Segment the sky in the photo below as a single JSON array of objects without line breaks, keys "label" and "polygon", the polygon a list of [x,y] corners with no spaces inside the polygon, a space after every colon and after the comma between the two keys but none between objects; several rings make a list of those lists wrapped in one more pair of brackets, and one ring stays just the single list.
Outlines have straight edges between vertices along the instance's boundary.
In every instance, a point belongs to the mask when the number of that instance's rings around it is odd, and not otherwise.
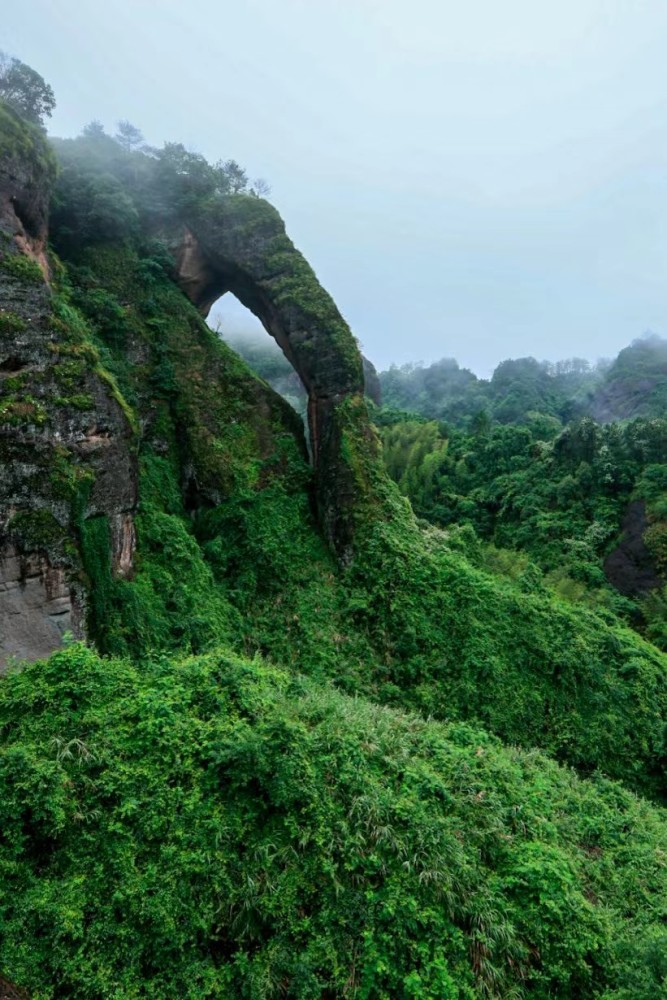
[{"label": "sky", "polygon": [[[154,146],[177,140],[212,160],[235,158],[255,177],[267,178],[289,234],[333,296],[367,355],[378,367],[450,356],[484,376],[507,357],[610,357],[648,329],[667,336],[667,6],[664,0],[410,0],[123,0],[21,0],[4,13],[0,47],[36,68],[52,86],[59,102],[49,127],[53,135],[74,136],[94,118],[112,130],[117,119],[130,119]],[[224,324],[237,330],[256,321],[225,297],[217,308]]]}]

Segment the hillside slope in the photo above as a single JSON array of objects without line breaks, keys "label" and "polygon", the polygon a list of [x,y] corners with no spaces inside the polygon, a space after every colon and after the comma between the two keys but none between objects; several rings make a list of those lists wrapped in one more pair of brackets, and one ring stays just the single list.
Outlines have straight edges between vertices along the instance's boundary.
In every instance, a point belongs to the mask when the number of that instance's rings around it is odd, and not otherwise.
[{"label": "hillside slope", "polygon": [[4,750],[0,765],[1,969],[42,998],[171,997],[317,998],[347,997],[465,1000],[514,997],[649,1000],[665,988],[667,829],[663,814],[606,780],[582,781],[538,754],[505,749],[487,735],[461,724],[440,725],[343,696],[324,686],[220,652],[178,662],[157,659],[134,667],[75,647],[9,677],[0,687],[0,728]]},{"label": "hillside slope", "polygon": [[[54,175],[45,138],[8,114],[0,257],[0,445],[0,566],[17,574],[10,590],[21,614],[43,624],[54,598],[70,611],[65,626],[89,641],[26,667],[11,664],[61,647],[58,627],[36,646],[23,646],[9,614],[0,623],[8,674],[0,686],[3,816],[0,826],[0,973],[43,997],[162,996],[333,997],[642,996],[663,983],[660,922],[667,911],[663,813],[633,797],[665,798],[667,658],[614,618],[562,603],[530,572],[505,581],[470,563],[452,535],[422,527],[386,472],[362,392],[361,360],[350,331],[268,204],[248,194],[228,192],[224,172],[171,145],[161,154],[126,151],[99,133],[57,147],[60,164],[49,237],[59,256],[46,252],[46,200]],[[246,296],[299,369],[310,392],[311,465],[299,416],[206,326],[200,311],[227,283]],[[29,233],[15,209],[32,183],[42,192],[41,224]],[[28,586],[30,566],[44,600]]]}]

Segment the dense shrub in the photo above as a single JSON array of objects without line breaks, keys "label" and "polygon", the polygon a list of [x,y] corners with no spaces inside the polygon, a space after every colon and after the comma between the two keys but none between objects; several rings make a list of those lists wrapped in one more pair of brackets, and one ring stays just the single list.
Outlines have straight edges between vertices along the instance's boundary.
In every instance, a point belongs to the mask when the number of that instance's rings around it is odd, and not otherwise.
[{"label": "dense shrub", "polygon": [[506,750],[491,738],[462,724],[440,725],[342,696],[329,688],[221,653],[183,661],[108,662],[78,645],[8,677],[0,687],[0,969],[41,998],[158,997],[365,997],[370,998],[595,997],[648,1000],[664,988],[667,827],[662,816],[613,783],[580,780],[538,754]]}]

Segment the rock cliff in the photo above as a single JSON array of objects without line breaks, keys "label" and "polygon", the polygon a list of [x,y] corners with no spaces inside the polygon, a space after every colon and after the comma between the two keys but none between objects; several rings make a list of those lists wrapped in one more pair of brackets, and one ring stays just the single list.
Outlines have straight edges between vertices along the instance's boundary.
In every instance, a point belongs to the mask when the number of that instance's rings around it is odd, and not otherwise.
[{"label": "rock cliff", "polygon": [[136,502],[136,476],[133,431],[110,378],[92,347],[84,342],[75,314],[59,303],[51,288],[47,249],[47,207],[55,165],[43,135],[0,108],[0,383],[0,670],[10,657],[35,659],[58,647],[65,631],[81,634],[85,626],[86,580],[80,541],[86,520],[103,516],[109,519],[111,558],[116,574],[131,572],[134,535],[132,515]]}]

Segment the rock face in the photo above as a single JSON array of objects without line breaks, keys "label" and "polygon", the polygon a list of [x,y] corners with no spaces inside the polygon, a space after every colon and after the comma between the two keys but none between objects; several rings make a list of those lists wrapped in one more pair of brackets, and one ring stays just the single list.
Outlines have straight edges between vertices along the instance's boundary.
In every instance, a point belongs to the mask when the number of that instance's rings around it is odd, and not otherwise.
[{"label": "rock face", "polygon": [[621,593],[629,597],[643,596],[651,590],[661,585],[662,582],[656,571],[654,561],[644,541],[644,534],[649,526],[644,501],[636,500],[630,503],[622,524],[623,534],[619,544],[607,557],[604,564],[604,572],[610,583]]},{"label": "rock face", "polygon": [[369,359],[362,355],[363,370],[366,396],[377,406],[381,406],[382,402],[382,392],[380,380],[378,373],[374,365]]},{"label": "rock face", "polygon": [[[6,143],[23,155],[3,155],[0,161],[0,670],[11,658],[36,659],[59,647],[63,631],[81,635],[85,629],[86,578],[82,550],[83,526],[89,518],[104,517],[109,520],[113,567],[120,575],[131,572],[134,533],[132,515],[136,502],[136,476],[132,429],[111,384],[91,346],[85,343],[73,314],[59,307],[51,289],[45,252],[51,162],[45,140],[3,110],[0,116],[0,148]],[[21,144],[10,130],[24,128]]]},{"label": "rock face", "polygon": [[309,396],[309,423],[314,461],[318,465],[323,422],[330,407],[347,395],[363,393],[364,383],[361,358],[351,332],[328,294],[322,289],[310,267],[288,238],[278,213],[267,202],[245,196],[225,198],[210,211],[193,221],[193,227],[185,230],[178,256],[178,279],[183,290],[204,315],[220,296],[230,291],[259,318],[269,334],[273,336],[297,372]]},{"label": "rock face", "polygon": [[27,1000],[27,996],[25,992],[16,987],[3,977],[0,974],[0,1000]]},{"label": "rock face", "polygon": [[18,248],[33,258],[39,265],[45,278],[49,275],[45,252],[47,237],[49,196],[55,173],[55,163],[44,139],[36,128],[25,123],[4,105],[0,109],[0,223],[3,233],[12,235]]},{"label": "rock face", "polygon": [[231,291],[262,323],[294,367],[308,395],[308,418],[312,459],[316,472],[319,516],[330,543],[343,563],[351,559],[356,510],[368,483],[352,455],[355,449],[350,438],[365,437],[364,452],[373,459],[373,438],[364,403],[364,370],[355,339],[330,296],[324,291],[307,262],[288,239],[281,217],[266,201],[248,196],[229,196],[194,217],[186,228],[170,237],[177,261],[177,279],[182,290],[205,316],[217,298]]},{"label": "rock face", "polygon": [[0,634],[2,644],[2,657],[0,661],[0,672],[13,657],[20,660],[46,657],[60,645],[65,632],[81,634],[80,609],[73,599],[64,568],[51,566],[44,554],[34,553],[24,556],[14,546],[8,545],[0,555]]}]

